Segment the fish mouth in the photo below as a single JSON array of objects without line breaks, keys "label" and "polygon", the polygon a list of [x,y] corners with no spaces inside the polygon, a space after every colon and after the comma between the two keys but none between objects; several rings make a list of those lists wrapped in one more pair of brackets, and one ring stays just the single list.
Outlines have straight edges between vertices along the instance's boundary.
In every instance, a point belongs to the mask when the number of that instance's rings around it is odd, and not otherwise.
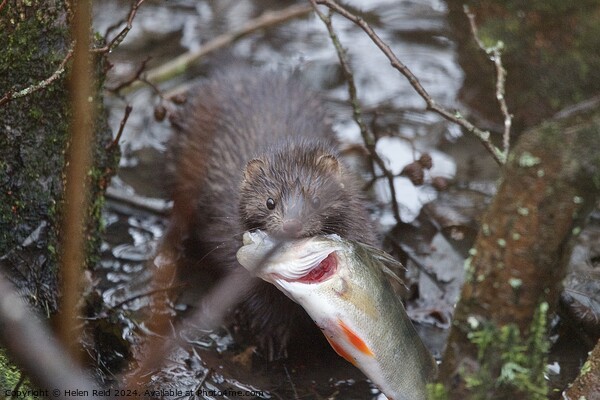
[{"label": "fish mouth", "polygon": [[333,251],[317,263],[308,269],[307,273],[296,278],[287,277],[279,274],[275,274],[277,278],[289,282],[308,284],[314,284],[323,282],[332,277],[337,272],[338,266],[338,258],[335,251]]}]

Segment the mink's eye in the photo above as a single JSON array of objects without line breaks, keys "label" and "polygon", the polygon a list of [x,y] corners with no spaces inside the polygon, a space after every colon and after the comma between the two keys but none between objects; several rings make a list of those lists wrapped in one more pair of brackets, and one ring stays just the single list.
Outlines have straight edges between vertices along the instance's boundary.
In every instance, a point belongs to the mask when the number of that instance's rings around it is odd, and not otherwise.
[{"label": "mink's eye", "polygon": [[269,210],[273,210],[274,209],[276,204],[274,200],[272,198],[268,198],[266,202],[266,206]]},{"label": "mink's eye", "polygon": [[321,206],[321,201],[319,197],[317,196],[316,196],[311,199],[311,205],[313,209],[319,209]]}]

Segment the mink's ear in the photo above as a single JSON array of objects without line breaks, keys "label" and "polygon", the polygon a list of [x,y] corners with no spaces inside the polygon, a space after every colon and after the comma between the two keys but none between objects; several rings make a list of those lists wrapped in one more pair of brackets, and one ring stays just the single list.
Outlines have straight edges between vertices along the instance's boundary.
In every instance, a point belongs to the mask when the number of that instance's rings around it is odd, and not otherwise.
[{"label": "mink's ear", "polygon": [[341,177],[342,173],[342,169],[340,163],[337,158],[333,155],[329,154],[325,154],[318,157],[316,163],[317,167],[322,171],[328,174],[335,176]]},{"label": "mink's ear", "polygon": [[264,170],[266,166],[266,164],[263,160],[259,159],[251,159],[247,164],[244,170],[244,179],[247,181],[252,181],[257,177],[265,172]]}]

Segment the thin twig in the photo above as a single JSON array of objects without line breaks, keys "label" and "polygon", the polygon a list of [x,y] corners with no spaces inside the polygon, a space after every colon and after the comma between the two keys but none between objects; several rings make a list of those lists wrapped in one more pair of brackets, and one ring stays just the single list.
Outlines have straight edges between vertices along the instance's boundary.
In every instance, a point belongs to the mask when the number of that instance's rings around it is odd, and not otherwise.
[{"label": "thin twig", "polygon": [[0,12],[1,12],[3,8],[4,8],[7,3],[8,0],[3,0],[2,4],[0,4]]},{"label": "thin twig", "polygon": [[[199,392],[204,384],[205,384],[207,379],[214,373],[214,370],[211,368],[209,368],[195,387],[193,393],[199,393]],[[195,353],[195,348],[194,351]]]},{"label": "thin twig", "polygon": [[128,103],[125,108],[124,115],[120,123],[119,129],[116,136],[115,137],[110,143],[106,145],[105,150],[109,151],[116,147],[119,143],[121,137],[125,126],[130,115],[132,110],[132,106]]},{"label": "thin twig", "polygon": [[316,0],[316,3],[324,5],[338,13],[338,14],[351,21],[361,28],[389,60],[392,66],[404,75],[414,89],[423,99],[426,103],[426,108],[431,111],[435,112],[447,120],[459,125],[480,139],[482,143],[499,165],[503,165],[506,160],[504,153],[491,143],[489,139],[490,135],[489,131],[482,131],[466,119],[458,112],[451,112],[442,107],[435,102],[421,84],[418,79],[406,65],[402,63],[390,48],[361,17],[355,15],[332,0]]},{"label": "thin twig", "polygon": [[62,76],[64,73],[66,64],[72,56],[74,49],[74,45],[71,45],[69,50],[57,69],[51,76],[39,82],[24,89],[18,91],[12,90],[8,91],[5,95],[0,98],[0,106],[5,104],[12,100],[30,95],[35,92],[47,87]]},{"label": "thin twig", "polygon": [[496,97],[499,103],[504,120],[503,147],[504,156],[507,157],[508,155],[510,144],[510,132],[512,124],[512,114],[509,113],[505,98],[505,91],[506,71],[502,64],[501,53],[504,46],[502,41],[497,42],[496,46],[490,47],[485,46],[479,37],[474,15],[470,10],[468,6],[464,4],[464,11],[469,20],[471,31],[474,38],[479,48],[488,54],[495,65],[496,73]]},{"label": "thin twig", "polygon": [[139,80],[142,74],[146,68],[147,64],[153,57],[148,57],[143,61],[138,68],[131,77],[111,88],[106,88],[107,91],[112,92],[118,94],[119,91],[128,86],[132,84],[134,81]]},{"label": "thin twig", "polygon": [[[100,48],[92,49],[92,52],[97,53],[106,53],[110,52],[120,44],[125,38],[133,26],[133,21],[136,15],[139,8],[145,0],[138,0],[132,5],[126,22],[126,26],[106,45]],[[106,36],[108,36],[109,32],[114,29],[124,21],[120,21],[119,23],[112,26],[107,29]]]},{"label": "thin twig", "polygon": [[[346,53],[331,23],[331,9],[329,16],[324,15],[318,8],[315,0],[310,0],[313,9],[326,26],[340,62],[342,72],[347,83],[350,102],[353,110],[353,117],[360,130],[363,141],[371,158],[378,166],[388,181],[390,188],[392,210],[397,223],[401,222],[400,213],[396,197],[393,174],[388,170],[384,162],[376,151],[376,142],[372,133],[363,120],[362,115],[360,102],[357,95],[357,91],[353,74],[346,57]],[[372,169],[371,173],[374,177],[376,172]]]}]

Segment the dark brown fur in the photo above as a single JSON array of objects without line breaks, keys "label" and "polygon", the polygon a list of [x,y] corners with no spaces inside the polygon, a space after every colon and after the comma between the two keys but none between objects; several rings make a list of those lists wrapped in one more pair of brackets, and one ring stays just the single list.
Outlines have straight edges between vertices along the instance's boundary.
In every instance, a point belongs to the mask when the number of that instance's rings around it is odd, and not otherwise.
[{"label": "dark brown fur", "polygon": [[[218,280],[226,270],[240,267],[234,255],[241,245],[242,232],[261,228],[272,234],[293,237],[307,237],[322,233],[336,233],[343,237],[374,244],[375,236],[356,179],[339,160],[334,137],[321,101],[295,81],[279,75],[252,71],[249,75],[233,72],[219,76],[195,89],[185,108],[172,120],[177,132],[170,144],[174,161],[173,214],[163,247],[184,254],[178,268],[191,269],[204,275],[203,279]],[[291,333],[300,329],[314,329],[304,311],[272,286],[258,281],[235,313],[272,359],[284,354]],[[192,275],[185,271],[179,274],[184,277]]]}]

